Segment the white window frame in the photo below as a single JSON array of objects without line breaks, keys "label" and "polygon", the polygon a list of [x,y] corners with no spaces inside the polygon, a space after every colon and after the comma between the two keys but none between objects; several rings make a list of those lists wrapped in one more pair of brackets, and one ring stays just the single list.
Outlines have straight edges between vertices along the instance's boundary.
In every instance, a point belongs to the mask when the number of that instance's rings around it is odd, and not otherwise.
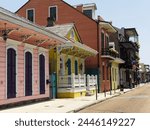
[{"label": "white window frame", "polygon": [[48,17],[50,17],[50,8],[56,7],[56,21],[58,21],[58,6],[56,5],[52,6],[49,6],[48,11]]},{"label": "white window frame", "polygon": [[[29,10],[33,10],[33,23],[35,23],[35,8],[28,8],[30,9],[26,9],[26,19],[30,20],[28,18],[28,12]],[[32,22],[32,21],[31,20],[31,22]]]}]

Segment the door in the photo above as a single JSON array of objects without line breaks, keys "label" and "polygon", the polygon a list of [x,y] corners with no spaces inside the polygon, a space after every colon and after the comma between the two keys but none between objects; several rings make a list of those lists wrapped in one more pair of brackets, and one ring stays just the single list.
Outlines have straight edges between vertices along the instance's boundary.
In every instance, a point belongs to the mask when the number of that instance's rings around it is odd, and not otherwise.
[{"label": "door", "polygon": [[39,75],[40,79],[40,94],[45,94],[45,58],[43,54],[42,53],[39,57],[39,71],[40,77]]},{"label": "door", "polygon": [[32,54],[30,52],[26,52],[25,55],[25,96],[31,96],[32,94]]},{"label": "door", "polygon": [[57,96],[57,77],[56,73],[54,73],[51,75],[51,79],[52,91],[51,89],[52,95],[52,99],[55,99]]},{"label": "door", "polygon": [[[68,71],[68,75],[71,76],[71,60],[69,58],[67,62]],[[71,85],[71,77],[68,77],[68,85]]]},{"label": "door", "polygon": [[7,50],[7,98],[15,98],[16,96],[16,51],[13,49],[11,48]]},{"label": "door", "polygon": [[78,75],[78,63],[75,59],[75,75]]},{"label": "door", "polygon": [[69,58],[67,62],[68,70],[68,75],[71,75],[71,60]]}]

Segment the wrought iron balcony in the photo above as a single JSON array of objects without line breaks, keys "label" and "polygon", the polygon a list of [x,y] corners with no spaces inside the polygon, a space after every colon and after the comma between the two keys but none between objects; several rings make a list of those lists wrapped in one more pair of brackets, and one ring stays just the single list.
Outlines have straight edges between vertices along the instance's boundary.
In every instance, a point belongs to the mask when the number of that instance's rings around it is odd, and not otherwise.
[{"label": "wrought iron balcony", "polygon": [[111,48],[112,49],[108,48],[102,48],[101,55],[101,57],[105,58],[116,59],[114,58],[119,58],[119,54],[115,49]]}]

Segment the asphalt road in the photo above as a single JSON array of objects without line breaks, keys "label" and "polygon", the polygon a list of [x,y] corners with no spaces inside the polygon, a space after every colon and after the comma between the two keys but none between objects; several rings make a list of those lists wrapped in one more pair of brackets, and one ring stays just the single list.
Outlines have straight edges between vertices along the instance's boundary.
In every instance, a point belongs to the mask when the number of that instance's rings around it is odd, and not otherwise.
[{"label": "asphalt road", "polygon": [[81,113],[150,113],[150,84],[147,84],[141,87],[137,88],[136,88],[131,91],[120,96],[115,97],[111,99],[105,101],[92,106],[84,109],[78,112]]}]

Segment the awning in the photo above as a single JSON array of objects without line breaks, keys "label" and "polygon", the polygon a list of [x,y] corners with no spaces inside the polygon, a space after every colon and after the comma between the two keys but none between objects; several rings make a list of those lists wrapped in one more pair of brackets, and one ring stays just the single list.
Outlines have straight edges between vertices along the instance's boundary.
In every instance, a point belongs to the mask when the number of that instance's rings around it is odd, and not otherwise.
[{"label": "awning", "polygon": [[119,58],[116,58],[112,61],[119,64],[121,64],[125,63],[125,61]]},{"label": "awning", "polygon": [[48,48],[51,46],[55,46],[59,44],[62,44],[66,42],[66,38],[65,38],[53,33],[53,32],[47,30],[43,27],[37,25],[31,22],[24,18],[20,17],[17,15],[11,12],[0,7],[0,37],[2,37],[5,30],[6,33],[7,31],[7,37],[11,39],[19,41],[23,43],[26,43],[41,47]]},{"label": "awning", "polygon": [[57,50],[60,52],[70,55],[74,55],[75,56],[84,58],[97,55],[98,53],[97,51],[91,48],[84,44],[78,43],[80,42],[76,42],[70,41],[69,40],[65,43],[67,44],[59,45],[57,46]]},{"label": "awning", "polygon": [[118,31],[112,26],[110,22],[102,21],[100,21],[100,27],[103,28],[108,32],[113,33],[114,33]]}]

